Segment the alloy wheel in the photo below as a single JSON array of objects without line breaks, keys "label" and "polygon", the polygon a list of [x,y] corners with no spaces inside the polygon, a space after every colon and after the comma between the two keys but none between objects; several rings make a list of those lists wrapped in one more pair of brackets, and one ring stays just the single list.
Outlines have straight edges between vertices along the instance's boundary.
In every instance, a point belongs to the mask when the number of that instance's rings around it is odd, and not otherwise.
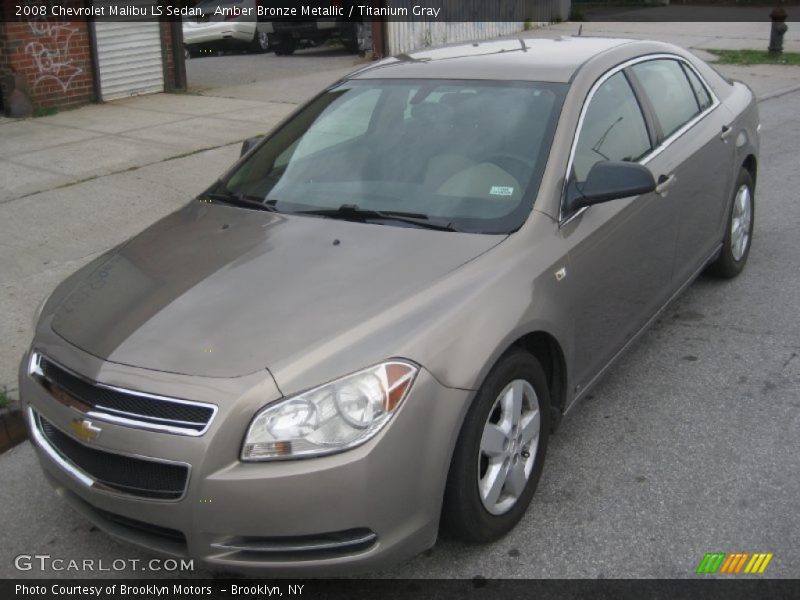
[{"label": "alloy wheel", "polygon": [[478,490],[484,508],[493,515],[500,515],[510,511],[524,491],[530,478],[537,452],[541,419],[538,398],[531,384],[522,379],[516,379],[507,385],[498,396],[484,426],[480,445],[478,465]]},{"label": "alloy wheel", "polygon": [[734,202],[731,220],[731,252],[734,260],[739,261],[745,255],[749,243],[752,220],[752,201],[750,189],[747,185],[742,185],[738,190]]},{"label": "alloy wheel", "polygon": [[268,36],[266,32],[258,31],[256,35],[257,35],[257,41],[259,48],[263,51],[268,50],[269,46]]}]

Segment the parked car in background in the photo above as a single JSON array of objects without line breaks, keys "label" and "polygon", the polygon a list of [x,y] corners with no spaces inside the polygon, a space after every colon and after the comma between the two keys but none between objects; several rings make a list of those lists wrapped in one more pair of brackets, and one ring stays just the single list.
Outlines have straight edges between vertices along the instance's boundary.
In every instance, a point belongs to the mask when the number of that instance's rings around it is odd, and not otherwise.
[{"label": "parked car in background", "polygon": [[360,23],[336,19],[296,20],[283,19],[274,21],[272,25],[273,33],[269,34],[270,45],[274,50],[276,55],[291,55],[303,43],[310,45],[320,45],[332,39],[338,39],[350,53],[358,53],[360,49],[359,42]]},{"label": "parked car in background", "polygon": [[427,50],[369,65],[322,92],[261,140],[246,146],[240,160],[195,200],[88,264],[60,284],[35,315],[35,335],[19,369],[20,400],[42,467],[60,496],[103,530],[120,539],[172,556],[190,556],[212,568],[256,573],[333,574],[395,562],[433,546],[441,527],[469,543],[495,541],[514,527],[527,511],[543,469],[550,433],[622,353],[703,270],[732,279],[747,263],[753,233],[760,125],[755,95],[744,84],[727,80],[690,52],[658,42],[579,37],[558,39],[508,40]]},{"label": "parked car in background", "polygon": [[[227,50],[244,49],[256,52],[267,52],[270,48],[268,35],[272,32],[272,25],[269,21],[257,20],[252,16],[243,16],[240,9],[249,8],[252,14],[256,14],[257,0],[202,0],[195,7],[202,10],[202,16],[185,18],[182,27],[185,47],[190,56],[195,56],[206,50]],[[233,12],[228,16],[214,14],[217,7]]]}]

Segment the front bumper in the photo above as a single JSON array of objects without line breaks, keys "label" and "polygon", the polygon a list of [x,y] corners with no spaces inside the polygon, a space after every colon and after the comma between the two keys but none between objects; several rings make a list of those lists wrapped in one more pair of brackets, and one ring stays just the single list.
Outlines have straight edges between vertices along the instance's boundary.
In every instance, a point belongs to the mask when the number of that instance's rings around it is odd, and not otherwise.
[{"label": "front bumper", "polygon": [[[264,373],[228,380],[210,379],[155,372],[105,363],[74,348],[64,348],[63,342],[56,347],[38,346],[45,354],[66,367],[103,383],[138,390],[146,384],[148,392],[219,404],[219,411],[203,436],[191,437],[144,430],[107,422],[95,422],[103,430],[97,439],[83,444],[105,451],[184,463],[191,467],[184,496],[170,501],[134,497],[87,484],[57,461],[40,434],[31,432],[43,469],[56,490],[86,517],[113,536],[159,554],[191,557],[213,569],[255,573],[332,574],[365,570],[415,555],[435,543],[448,466],[460,423],[471,393],[444,387],[422,368],[413,388],[391,423],[367,444],[340,454],[310,459],[243,464],[238,459],[243,434],[256,409],[280,396],[274,383]],[[39,415],[74,439],[69,425],[77,417],[75,408],[63,404],[29,376],[27,356],[20,368],[20,398],[26,414]],[[29,417],[29,427],[38,427]]]},{"label": "front bumper", "polygon": [[186,22],[182,26],[184,44],[189,46],[223,42],[249,43],[253,40],[256,27],[256,22],[238,21],[215,21],[202,23]]}]

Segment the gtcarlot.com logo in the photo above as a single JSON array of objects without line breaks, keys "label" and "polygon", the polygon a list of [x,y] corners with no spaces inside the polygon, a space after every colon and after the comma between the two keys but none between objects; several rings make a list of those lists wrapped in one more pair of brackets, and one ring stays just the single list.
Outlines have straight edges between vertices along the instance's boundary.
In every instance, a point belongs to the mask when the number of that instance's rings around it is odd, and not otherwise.
[{"label": "gtcarlot.com logo", "polygon": [[163,572],[194,571],[193,559],[152,559],[148,560],[134,559],[116,559],[112,560],[100,559],[89,559],[63,558],[53,557],[48,554],[22,554],[15,557],[14,564],[15,568],[20,571],[29,571],[33,570],[46,571],[69,571],[92,572],[125,571],[158,571]]},{"label": "gtcarlot.com logo", "polygon": [[773,557],[773,553],[749,553],[745,552],[731,553],[715,552],[717,553],[706,553],[696,570],[697,574],[763,574]]}]

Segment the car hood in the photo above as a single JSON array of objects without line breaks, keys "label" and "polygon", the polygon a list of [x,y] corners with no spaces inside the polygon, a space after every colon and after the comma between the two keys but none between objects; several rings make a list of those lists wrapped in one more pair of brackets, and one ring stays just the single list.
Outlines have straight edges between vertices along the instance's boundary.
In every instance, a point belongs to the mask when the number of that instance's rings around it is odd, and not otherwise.
[{"label": "car hood", "polygon": [[384,313],[503,240],[505,236],[456,233],[263,212],[195,201],[160,221],[67,280],[47,312],[52,315],[52,328],[59,336],[88,353],[111,362],[167,372],[212,377],[236,377],[267,368],[275,362],[297,360],[366,321]]}]

